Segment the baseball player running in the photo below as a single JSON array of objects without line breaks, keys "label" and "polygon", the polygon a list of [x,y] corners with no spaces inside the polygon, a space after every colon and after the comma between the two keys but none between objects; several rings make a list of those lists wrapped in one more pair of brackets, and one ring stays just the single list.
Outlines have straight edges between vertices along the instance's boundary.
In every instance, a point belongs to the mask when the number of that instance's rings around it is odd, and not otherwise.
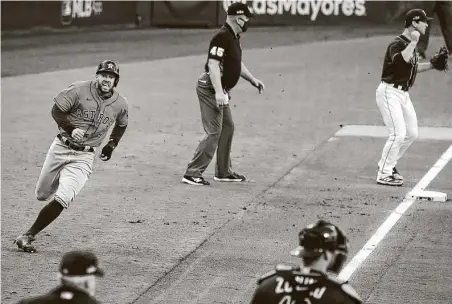
[{"label": "baseball player running", "polygon": [[126,99],[114,89],[119,81],[119,67],[114,61],[106,60],[98,64],[95,80],[83,81],[74,83],[54,97],[54,103],[51,113],[59,128],[59,133],[53,141],[49,149],[36,185],[35,193],[38,200],[44,201],[53,195],[53,199],[42,209],[33,225],[23,234],[14,241],[18,248],[26,252],[35,252],[36,248],[32,244],[36,235],[51,223],[67,208],[84,186],[91,174],[96,150],[101,144],[110,128],[114,124],[108,143],[104,146],[99,157],[104,161],[108,161],[111,157],[126,129],[128,122],[128,104]]},{"label": "baseball player running", "polygon": [[307,303],[314,304],[357,304],[361,303],[360,297],[348,282],[342,282],[328,275],[327,271],[338,273],[347,257],[348,251],[348,242],[343,232],[337,226],[321,220],[314,224],[310,225],[299,232],[299,246],[291,252],[291,255],[302,258],[304,266],[277,265],[275,269],[258,280],[258,286],[254,293],[251,304]]},{"label": "baseball player running", "polygon": [[193,185],[211,185],[201,176],[211,162],[216,150],[217,158],[214,180],[222,182],[242,182],[246,180],[245,176],[237,174],[232,170],[230,157],[234,127],[229,103],[230,99],[230,91],[237,83],[241,76],[261,91],[265,88],[263,82],[253,76],[248,70],[242,61],[242,51],[240,43],[240,32],[247,32],[249,20],[253,15],[246,4],[235,2],[228,7],[226,22],[210,42],[207,62],[205,66],[205,72],[199,77],[196,89],[200,105],[203,126],[206,133],[205,137],[199,144],[182,180],[185,183]]},{"label": "baseball player running", "polygon": [[382,185],[399,186],[403,185],[403,178],[396,168],[398,161],[418,136],[418,123],[416,113],[409,95],[408,90],[414,84],[417,73],[433,69],[442,70],[447,70],[447,50],[443,48],[426,63],[420,63],[415,50],[421,34],[424,34],[428,26],[427,21],[431,20],[422,9],[414,9],[407,12],[405,19],[405,31],[390,42],[385,54],[382,72],[381,81],[376,91],[376,102],[389,133],[389,136],[383,149],[381,157],[378,163],[377,183]]}]

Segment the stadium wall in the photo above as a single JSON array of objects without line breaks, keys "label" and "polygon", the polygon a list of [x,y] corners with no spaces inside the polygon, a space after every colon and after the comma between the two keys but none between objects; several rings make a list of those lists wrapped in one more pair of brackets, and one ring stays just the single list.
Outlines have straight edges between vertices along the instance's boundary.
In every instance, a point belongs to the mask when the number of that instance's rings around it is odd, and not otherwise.
[{"label": "stadium wall", "polygon": [[[69,1],[1,1],[2,31],[31,29],[44,27],[62,29],[69,27],[88,27],[104,25],[132,25],[139,27],[217,27],[225,21],[227,6],[236,1],[227,0],[221,1],[108,1],[86,0],[71,0]],[[419,6],[422,2],[414,3],[410,1],[381,1],[347,0],[259,0],[250,1],[239,0],[249,5],[256,16],[252,24],[261,26],[284,25],[308,25],[371,24],[381,25],[401,20],[406,11],[415,5]]]}]

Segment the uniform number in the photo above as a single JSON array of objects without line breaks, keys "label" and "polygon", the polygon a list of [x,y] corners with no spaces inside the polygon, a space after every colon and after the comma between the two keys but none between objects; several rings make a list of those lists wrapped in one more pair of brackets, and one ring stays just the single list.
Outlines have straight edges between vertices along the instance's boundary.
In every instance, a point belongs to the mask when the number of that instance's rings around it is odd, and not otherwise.
[{"label": "uniform number", "polygon": [[284,293],[290,293],[294,290],[293,289],[289,282],[285,281],[283,277],[278,276],[276,279],[277,283],[277,285],[275,289],[275,293],[277,294]]},{"label": "uniform number", "polygon": [[224,53],[224,49],[223,48],[214,46],[214,47],[211,48],[210,53],[211,55],[215,56],[222,57]]}]

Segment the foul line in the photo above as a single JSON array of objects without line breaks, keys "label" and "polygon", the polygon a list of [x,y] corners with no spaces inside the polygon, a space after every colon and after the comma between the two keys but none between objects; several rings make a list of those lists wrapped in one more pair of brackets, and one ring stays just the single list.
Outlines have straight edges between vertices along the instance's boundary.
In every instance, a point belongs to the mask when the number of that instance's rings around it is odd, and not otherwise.
[{"label": "foul line", "polygon": [[[352,275],[362,264],[397,222],[408,209],[415,201],[417,199],[404,199],[392,213],[388,217],[375,233],[363,247],[343,269],[338,276],[338,279],[344,280],[348,280]],[[411,191],[423,191],[447,164],[452,157],[452,144],[442,155],[419,182],[415,186]]]}]

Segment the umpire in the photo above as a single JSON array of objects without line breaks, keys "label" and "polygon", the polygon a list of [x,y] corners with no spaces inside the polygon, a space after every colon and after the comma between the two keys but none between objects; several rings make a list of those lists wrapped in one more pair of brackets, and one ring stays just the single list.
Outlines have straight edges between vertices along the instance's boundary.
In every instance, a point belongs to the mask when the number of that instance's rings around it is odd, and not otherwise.
[{"label": "umpire", "polygon": [[75,304],[97,304],[98,302],[94,299],[97,276],[103,277],[104,273],[98,266],[98,262],[97,258],[93,253],[86,251],[71,251],[64,255],[60,264],[60,269],[58,275],[60,282],[60,286],[59,286],[48,293],[42,296],[22,300],[17,304],[54,304],[58,303]]},{"label": "umpire", "polygon": [[[436,13],[443,36],[445,42],[449,53],[452,53],[452,1],[423,1],[423,8],[427,15],[432,16]],[[426,51],[428,47],[432,20],[428,20],[428,26],[425,34],[420,36],[416,49],[422,59],[426,59]]]},{"label": "umpire", "polygon": [[202,122],[206,135],[199,144],[182,180],[185,183],[193,185],[211,185],[201,176],[212,160],[216,150],[217,156],[214,180],[222,182],[242,182],[246,180],[245,176],[239,175],[232,170],[230,157],[234,126],[229,105],[231,89],[236,85],[241,76],[262,92],[264,88],[263,82],[255,78],[248,70],[242,61],[242,52],[239,33],[248,31],[249,19],[254,16],[246,4],[235,2],[228,7],[226,21],[210,42],[207,61],[205,65],[205,71],[198,79],[196,91],[200,104]]},{"label": "umpire", "polygon": [[258,285],[250,304],[302,303],[323,304],[362,304],[360,297],[348,282],[342,282],[326,274],[329,270],[334,273],[339,272],[348,255],[348,241],[343,232],[336,226],[328,222],[321,220],[315,224],[311,224],[299,232],[299,246],[292,251],[291,255],[299,257],[303,260],[303,266],[277,265],[275,270],[269,273],[258,280]]}]

